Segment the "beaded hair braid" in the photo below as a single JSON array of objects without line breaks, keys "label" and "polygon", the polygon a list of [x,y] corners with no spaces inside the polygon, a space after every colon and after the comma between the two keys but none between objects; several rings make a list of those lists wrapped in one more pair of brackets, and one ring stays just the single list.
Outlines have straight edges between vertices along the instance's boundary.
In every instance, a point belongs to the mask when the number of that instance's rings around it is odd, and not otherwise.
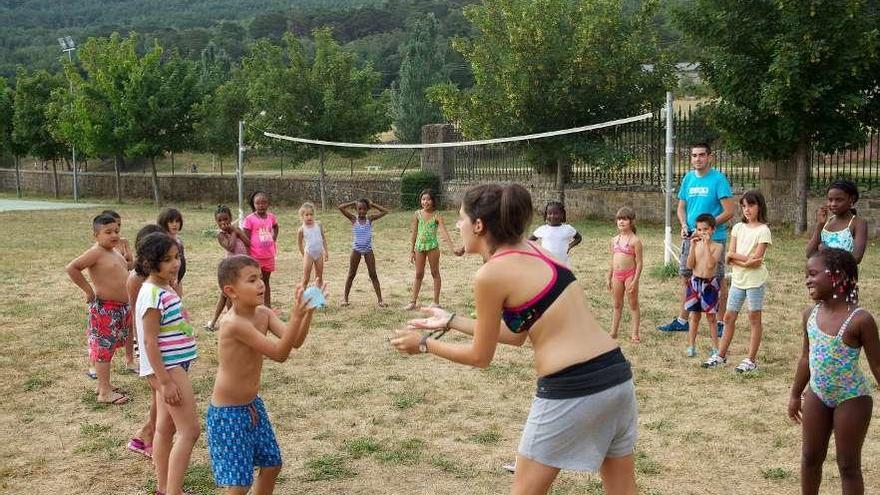
[{"label": "beaded hair braid", "polygon": [[833,291],[832,298],[837,299],[843,299],[849,304],[854,305],[858,305],[858,266],[852,254],[845,250],[833,248],[829,248],[818,252],[817,255],[822,257],[826,268],[825,271],[831,278]]}]

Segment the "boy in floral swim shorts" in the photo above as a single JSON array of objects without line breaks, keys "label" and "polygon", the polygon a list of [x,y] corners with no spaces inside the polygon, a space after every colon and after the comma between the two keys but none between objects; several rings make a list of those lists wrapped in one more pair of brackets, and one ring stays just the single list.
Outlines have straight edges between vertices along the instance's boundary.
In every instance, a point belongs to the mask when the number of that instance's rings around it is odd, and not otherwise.
[{"label": "boy in floral swim shorts", "polygon": [[[131,318],[127,294],[125,287],[128,274],[128,267],[125,258],[115,249],[120,242],[119,225],[113,215],[101,214],[94,218],[92,223],[95,244],[67,265],[66,271],[71,280],[84,292],[88,306],[88,339],[90,360],[94,362],[97,376],[97,402],[120,405],[129,401],[128,397],[114,390],[110,383],[110,363],[116,349],[124,345],[129,335]],[[87,269],[91,285],[81,272]]]}]

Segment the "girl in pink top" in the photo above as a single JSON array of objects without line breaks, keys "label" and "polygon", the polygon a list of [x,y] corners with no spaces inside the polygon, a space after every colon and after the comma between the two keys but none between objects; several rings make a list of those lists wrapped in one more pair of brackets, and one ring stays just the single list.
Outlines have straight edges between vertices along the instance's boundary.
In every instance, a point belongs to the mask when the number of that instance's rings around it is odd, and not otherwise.
[{"label": "girl in pink top", "polygon": [[607,277],[607,286],[613,297],[613,308],[611,337],[617,339],[620,324],[625,295],[630,305],[632,331],[630,339],[632,343],[640,343],[640,335],[639,282],[643,266],[643,246],[640,239],[636,234],[635,213],[630,207],[621,207],[616,214],[616,225],[619,233],[612,239],[611,246],[612,261]]},{"label": "girl in pink top", "polygon": [[[232,220],[232,214],[230,209],[225,205],[219,205],[215,213],[215,219],[218,229],[217,239],[219,244],[224,248],[226,257],[243,254],[247,256],[250,243],[250,237],[245,234]],[[212,332],[216,330],[216,323],[224,309],[230,306],[231,302],[221,290],[215,309],[213,318],[210,323],[205,325],[204,329]]]},{"label": "girl in pink top", "polygon": [[276,243],[279,229],[275,215],[268,211],[269,201],[268,194],[261,191],[256,191],[250,197],[250,202],[253,212],[246,217],[242,225],[245,234],[250,240],[249,255],[258,261],[261,268],[262,278],[265,285],[264,300],[264,306],[271,308],[271,300],[270,279],[271,273],[275,271]]}]

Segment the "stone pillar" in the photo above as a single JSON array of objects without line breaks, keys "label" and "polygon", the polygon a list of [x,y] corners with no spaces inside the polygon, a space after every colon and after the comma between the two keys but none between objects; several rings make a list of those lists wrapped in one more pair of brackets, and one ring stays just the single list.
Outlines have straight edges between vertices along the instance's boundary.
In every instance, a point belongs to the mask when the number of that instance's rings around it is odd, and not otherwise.
[{"label": "stone pillar", "polygon": [[[421,170],[433,173],[439,177],[442,184],[454,177],[454,170],[450,159],[454,150],[447,148],[427,148],[422,150],[421,159]],[[427,124],[422,127],[421,143],[425,144],[434,143],[454,142],[459,141],[459,137],[451,124]]]},{"label": "stone pillar", "polygon": [[796,185],[797,167],[795,161],[763,162],[759,164],[760,178],[759,188],[765,198],[768,207],[769,223],[777,225],[785,224],[792,225],[797,221],[798,211],[798,194]]}]

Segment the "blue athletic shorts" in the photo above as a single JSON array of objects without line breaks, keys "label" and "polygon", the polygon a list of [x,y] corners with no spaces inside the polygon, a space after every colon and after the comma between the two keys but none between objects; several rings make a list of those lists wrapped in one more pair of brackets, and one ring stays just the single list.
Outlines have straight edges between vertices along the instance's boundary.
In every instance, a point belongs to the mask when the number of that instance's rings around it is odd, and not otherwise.
[{"label": "blue athletic shorts", "polygon": [[209,451],[215,481],[218,486],[249,486],[253,484],[255,467],[273,467],[282,465],[281,453],[265,408],[261,399],[257,397],[251,403],[240,406],[219,406],[209,405],[206,417],[206,428]]}]

